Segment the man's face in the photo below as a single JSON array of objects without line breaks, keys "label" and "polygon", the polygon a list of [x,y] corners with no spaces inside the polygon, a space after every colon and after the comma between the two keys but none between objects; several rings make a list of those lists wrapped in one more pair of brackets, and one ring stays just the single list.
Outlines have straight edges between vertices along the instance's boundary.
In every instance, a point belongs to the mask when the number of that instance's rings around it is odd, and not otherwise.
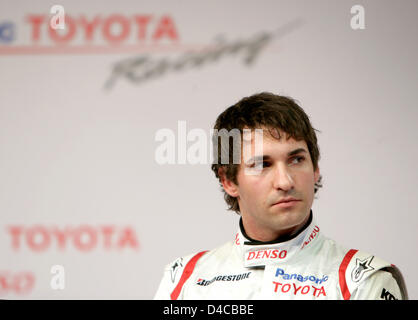
[{"label": "man's face", "polygon": [[[269,241],[283,235],[289,235],[298,231],[308,219],[314,196],[314,186],[319,178],[319,167],[315,172],[307,145],[305,141],[297,141],[292,138],[286,141],[286,133],[280,132],[281,140],[276,140],[264,129],[262,154],[258,153],[255,143],[254,133],[251,140],[251,154],[244,152],[237,176],[238,186],[231,182],[224,183],[225,191],[232,196],[237,197],[244,226],[246,232],[251,238],[262,241]],[[286,198],[293,198],[298,200],[286,203],[276,204]],[[261,169],[257,172],[257,163]]]}]

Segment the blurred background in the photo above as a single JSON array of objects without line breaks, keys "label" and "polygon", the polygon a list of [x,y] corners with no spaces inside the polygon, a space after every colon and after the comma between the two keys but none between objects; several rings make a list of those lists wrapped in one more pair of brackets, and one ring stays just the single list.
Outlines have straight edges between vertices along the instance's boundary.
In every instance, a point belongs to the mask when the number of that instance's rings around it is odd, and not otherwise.
[{"label": "blurred background", "polygon": [[[359,1],[306,0],[214,1],[175,0],[167,1],[2,1],[0,7],[0,299],[151,299],[159,285],[165,265],[179,256],[214,248],[234,238],[239,216],[227,210],[218,182],[210,169],[210,131],[218,114],[243,97],[263,90],[294,97],[306,111],[318,133],[321,156],[319,164],[324,184],[313,206],[314,215],[324,234],[345,246],[370,252],[398,266],[404,275],[411,300],[418,297],[417,281],[418,174],[416,167],[418,156],[416,122],[418,118],[417,59],[418,2],[414,0],[392,1],[375,0]],[[156,155],[164,142],[157,139],[158,133],[168,133],[174,138],[174,163],[161,163]],[[200,133],[199,144],[188,134],[194,129]],[[198,162],[192,156],[193,146],[200,146]]]}]

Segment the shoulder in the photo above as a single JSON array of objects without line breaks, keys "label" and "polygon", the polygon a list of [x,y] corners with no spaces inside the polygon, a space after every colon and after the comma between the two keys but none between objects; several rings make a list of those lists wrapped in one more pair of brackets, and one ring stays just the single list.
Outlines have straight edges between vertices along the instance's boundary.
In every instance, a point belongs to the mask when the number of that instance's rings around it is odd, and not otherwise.
[{"label": "shoulder", "polygon": [[178,279],[178,275],[182,274],[186,270],[192,271],[197,268],[204,266],[208,263],[212,264],[228,255],[230,253],[232,246],[232,242],[228,242],[218,247],[210,250],[204,250],[193,253],[176,259],[168,264],[164,270],[172,272],[172,278],[174,282]]},{"label": "shoulder", "polygon": [[340,289],[344,299],[379,299],[384,289],[390,287],[392,291],[396,291],[399,299],[407,299],[407,293],[405,284],[400,270],[394,265],[374,255],[364,251],[355,249],[347,249],[339,265],[338,272]]},{"label": "shoulder", "polygon": [[164,271],[163,276],[156,293],[153,299],[160,300],[174,300],[178,299],[182,288],[184,284],[188,279],[193,271],[198,261],[207,251],[201,251],[199,252],[181,257],[178,258],[166,265]]},{"label": "shoulder", "polygon": [[211,250],[204,250],[180,257],[177,258],[166,265],[164,271],[164,275],[156,294],[155,299],[170,299],[174,300],[178,299],[182,289],[185,283],[196,270],[208,265],[212,266],[217,261],[221,261],[223,256],[225,256],[232,246],[230,242]]}]

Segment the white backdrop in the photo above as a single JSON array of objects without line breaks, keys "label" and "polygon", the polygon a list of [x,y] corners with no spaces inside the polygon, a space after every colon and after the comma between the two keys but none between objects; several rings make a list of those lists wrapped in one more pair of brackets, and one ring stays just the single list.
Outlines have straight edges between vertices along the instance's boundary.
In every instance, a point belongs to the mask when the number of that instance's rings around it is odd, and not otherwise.
[{"label": "white backdrop", "polygon": [[[371,252],[397,265],[404,274],[411,299],[418,298],[418,261],[416,256],[418,213],[416,122],[417,118],[417,1],[237,1],[119,1],[0,1],[0,298],[12,299],[151,299],[157,289],[165,264],[179,256],[215,247],[233,238],[239,217],[228,211],[209,163],[160,165],[155,161],[155,152],[160,143],[154,139],[158,129],[169,128],[177,135],[178,121],[186,121],[188,131],[198,127],[208,134],[218,114],[243,97],[261,91],[269,91],[294,97],[309,115],[315,128],[321,131],[318,135],[321,152],[320,166],[324,185],[312,207],[316,218],[325,234],[346,246]],[[53,4],[62,4],[69,19],[64,31],[47,31]],[[359,3],[365,10],[365,29],[352,30],[350,9]],[[61,265],[65,273],[65,289],[51,288],[53,265]]]}]

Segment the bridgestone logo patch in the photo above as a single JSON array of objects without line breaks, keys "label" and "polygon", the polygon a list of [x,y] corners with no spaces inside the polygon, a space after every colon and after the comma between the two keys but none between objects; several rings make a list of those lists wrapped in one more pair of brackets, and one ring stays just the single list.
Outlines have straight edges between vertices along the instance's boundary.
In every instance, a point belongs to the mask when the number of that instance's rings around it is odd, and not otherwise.
[{"label": "bridgestone logo patch", "polygon": [[201,278],[198,279],[196,284],[202,286],[207,286],[211,284],[216,281],[238,281],[243,280],[249,278],[249,275],[252,273],[250,272],[247,273],[235,275],[224,275],[216,276],[210,280],[201,279]]}]

